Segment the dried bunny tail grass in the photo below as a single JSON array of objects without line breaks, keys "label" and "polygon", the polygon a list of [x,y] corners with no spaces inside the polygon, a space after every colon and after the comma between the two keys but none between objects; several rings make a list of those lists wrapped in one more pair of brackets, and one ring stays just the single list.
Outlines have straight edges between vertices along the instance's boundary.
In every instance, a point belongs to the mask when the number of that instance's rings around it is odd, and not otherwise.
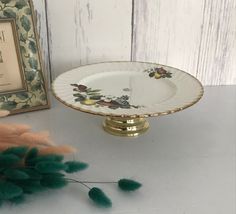
[{"label": "dried bunny tail grass", "polygon": [[22,125],[14,124],[0,124],[0,136],[17,136],[29,131],[30,131],[30,127],[28,125],[20,124]]},{"label": "dried bunny tail grass", "polygon": [[71,146],[66,145],[62,145],[60,146],[55,146],[51,147],[43,148],[39,150],[39,154],[43,155],[54,154],[59,154],[63,155],[75,153],[77,152],[77,149]]},{"label": "dried bunny tail grass", "polygon": [[3,117],[5,117],[9,115],[11,113],[9,111],[5,110],[0,110],[0,118]]},{"label": "dried bunny tail grass", "polygon": [[49,133],[47,132],[41,132],[37,133],[27,132],[28,133],[24,133],[19,137],[20,141],[26,142],[28,144],[33,143],[31,144],[36,144],[48,146],[53,146],[54,144],[49,138]]}]

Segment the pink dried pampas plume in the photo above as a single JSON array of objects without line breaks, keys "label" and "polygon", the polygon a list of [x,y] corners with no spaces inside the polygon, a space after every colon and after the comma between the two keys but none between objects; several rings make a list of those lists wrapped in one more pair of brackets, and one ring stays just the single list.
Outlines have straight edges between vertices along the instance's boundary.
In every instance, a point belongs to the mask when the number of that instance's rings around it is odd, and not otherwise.
[{"label": "pink dried pampas plume", "polygon": [[[7,149],[12,147],[25,146],[30,148],[35,147],[37,147],[41,155],[54,154],[60,154],[64,155],[74,153],[77,151],[75,148],[67,145],[62,145],[58,146],[54,144],[54,143],[50,138],[49,134],[47,131],[41,132],[32,132],[30,126],[23,124],[0,124],[0,151],[3,151]],[[0,111],[0,117],[4,117],[8,115],[10,113],[7,111]]]}]

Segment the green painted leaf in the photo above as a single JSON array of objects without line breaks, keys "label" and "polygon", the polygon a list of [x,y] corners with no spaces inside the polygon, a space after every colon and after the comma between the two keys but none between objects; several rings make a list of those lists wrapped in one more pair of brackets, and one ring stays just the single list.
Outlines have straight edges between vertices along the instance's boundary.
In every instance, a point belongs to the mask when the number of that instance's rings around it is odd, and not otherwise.
[{"label": "green painted leaf", "polygon": [[36,74],[35,71],[29,71],[27,72],[26,73],[26,80],[30,82],[34,80]]},{"label": "green painted leaf", "polygon": [[17,104],[15,101],[6,101],[8,102],[4,102],[1,107],[3,109],[11,111],[12,110],[16,108]]},{"label": "green painted leaf", "polygon": [[30,57],[28,61],[31,68],[37,70],[38,68],[38,61],[34,58],[31,57],[31,59]]},{"label": "green painted leaf", "polygon": [[3,15],[8,18],[16,18],[16,13],[11,9],[6,9],[3,11]]},{"label": "green painted leaf", "polygon": [[46,101],[47,97],[46,94],[42,94],[40,97],[41,100]]},{"label": "green painted leaf", "polygon": [[166,77],[168,78],[172,78],[172,73],[166,73]]},{"label": "green painted leaf", "polygon": [[31,24],[29,18],[28,20],[27,16],[23,15],[20,19],[22,27],[26,30],[25,31],[29,32],[31,28]]},{"label": "green painted leaf", "polygon": [[18,0],[15,5],[16,8],[21,9],[27,5],[27,2],[24,0]]},{"label": "green painted leaf", "polygon": [[155,72],[153,72],[149,74],[149,77],[154,77],[155,76]]},{"label": "green painted leaf", "polygon": [[23,109],[31,108],[30,107],[30,105],[26,104],[27,105],[23,105],[22,108]]},{"label": "green painted leaf", "polygon": [[[20,41],[24,42],[25,43],[26,42],[26,38],[23,36],[25,35],[21,33],[20,36]],[[21,46],[21,50],[24,55],[26,53],[26,49],[24,49],[26,48],[22,49],[23,46]]]},{"label": "green painted leaf", "polygon": [[80,93],[77,93],[72,95],[75,97],[81,97],[86,98]]},{"label": "green painted leaf", "polygon": [[6,4],[10,3],[11,0],[0,0],[0,2],[4,3],[2,4]]},{"label": "green painted leaf", "polygon": [[82,101],[83,101],[87,98],[85,96],[79,93],[73,94],[73,96],[76,97],[75,101],[79,101],[77,102]]},{"label": "green painted leaf", "polygon": [[35,54],[37,52],[37,48],[35,42],[31,41],[30,41],[28,46],[29,48],[32,52],[33,53]]},{"label": "green painted leaf", "polygon": [[87,94],[87,95],[92,96],[98,96],[102,94],[95,92],[90,92],[88,93]]},{"label": "green painted leaf", "polygon": [[22,188],[21,188],[18,186],[10,182],[2,181],[0,181],[0,199],[2,200],[6,200],[21,196],[23,192]]},{"label": "green painted leaf", "polygon": [[25,14],[30,15],[31,15],[31,12],[30,7],[29,9],[28,7],[24,10]]},{"label": "green painted leaf", "polygon": [[23,92],[16,94],[17,97],[22,100],[28,99],[29,97],[28,93],[24,92]]},{"label": "green painted leaf", "polygon": [[20,46],[21,53],[24,54],[26,53],[26,50],[24,46]]},{"label": "green painted leaf", "polygon": [[37,81],[39,82],[36,82],[33,86],[32,84],[31,90],[35,92],[36,91],[41,90],[42,86],[41,82]]},{"label": "green painted leaf", "polygon": [[76,102],[80,102],[85,100],[85,98],[79,97],[81,98],[76,98],[75,100]]},{"label": "green painted leaf", "polygon": [[91,96],[90,99],[93,100],[99,100],[104,96],[100,95],[98,96]]},{"label": "green painted leaf", "polygon": [[4,96],[0,96],[0,102],[4,102],[5,101],[5,97]]},{"label": "green painted leaf", "polygon": [[95,90],[91,90],[88,92],[92,93],[96,93],[102,91],[99,89],[93,89]]}]

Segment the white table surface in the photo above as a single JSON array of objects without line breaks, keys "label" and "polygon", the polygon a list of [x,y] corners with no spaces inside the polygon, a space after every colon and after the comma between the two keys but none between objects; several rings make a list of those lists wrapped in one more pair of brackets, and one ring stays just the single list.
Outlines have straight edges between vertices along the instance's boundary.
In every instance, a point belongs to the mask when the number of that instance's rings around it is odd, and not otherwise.
[{"label": "white table surface", "polygon": [[113,199],[113,207],[109,209],[99,208],[93,205],[87,197],[87,191],[83,186],[72,184],[64,189],[48,192],[27,197],[27,203],[17,206],[6,205],[0,208],[0,213],[7,214],[88,214],[96,213],[135,214],[236,214],[236,192],[236,86],[228,86],[226,87],[207,87],[204,98],[193,107],[178,113],[149,120],[151,127],[148,133],[140,137],[131,139],[111,136],[103,131],[101,127],[102,118],[75,111],[64,106],[53,99],[51,109],[47,110],[23,114],[1,119],[1,122],[9,122],[30,124],[34,131],[49,130],[54,141],[60,144],[70,144],[79,148],[78,159],[90,164],[89,169],[77,175],[82,179],[93,180],[117,180],[124,177],[135,179],[143,183],[143,188],[133,194],[125,194],[112,185],[99,185]]}]

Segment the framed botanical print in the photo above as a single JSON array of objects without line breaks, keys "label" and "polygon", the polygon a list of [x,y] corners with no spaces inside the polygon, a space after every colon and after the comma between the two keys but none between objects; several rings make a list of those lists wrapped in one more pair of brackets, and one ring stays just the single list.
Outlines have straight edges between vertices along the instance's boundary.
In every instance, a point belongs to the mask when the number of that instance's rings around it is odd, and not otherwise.
[{"label": "framed botanical print", "polygon": [[33,5],[31,0],[0,0],[0,109],[9,111],[13,114],[23,112],[47,108],[49,107],[49,101],[47,91],[46,82],[44,76],[44,71],[39,48],[39,43],[35,25],[34,12]]}]

